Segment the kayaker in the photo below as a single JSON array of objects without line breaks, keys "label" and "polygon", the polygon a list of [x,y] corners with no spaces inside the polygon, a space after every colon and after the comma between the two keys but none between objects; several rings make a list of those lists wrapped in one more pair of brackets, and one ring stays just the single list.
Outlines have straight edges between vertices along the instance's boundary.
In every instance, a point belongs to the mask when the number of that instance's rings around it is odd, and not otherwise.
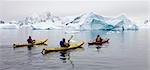
[{"label": "kayaker", "polygon": [[63,47],[69,47],[70,46],[69,43],[70,40],[69,39],[67,43],[65,40],[65,38],[63,38],[61,42],[60,40],[60,46]]},{"label": "kayaker", "polygon": [[102,42],[102,37],[101,39],[100,35],[97,35],[96,42]]},{"label": "kayaker", "polygon": [[28,43],[33,43],[33,41],[30,35],[29,38],[27,40]]},{"label": "kayaker", "polygon": [[[32,40],[31,36],[29,36],[29,38],[27,40],[28,43],[31,44],[35,42],[35,40]],[[34,46],[32,45],[27,47],[29,48],[27,49],[31,50],[31,46],[32,47]]]}]

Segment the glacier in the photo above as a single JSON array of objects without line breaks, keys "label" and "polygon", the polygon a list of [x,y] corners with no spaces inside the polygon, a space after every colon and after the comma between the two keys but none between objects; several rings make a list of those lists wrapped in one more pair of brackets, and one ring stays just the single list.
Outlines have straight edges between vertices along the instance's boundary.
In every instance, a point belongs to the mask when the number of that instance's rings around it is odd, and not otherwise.
[{"label": "glacier", "polygon": [[[124,15],[121,15],[117,17],[107,17],[99,15],[98,15],[94,12],[87,12],[79,15],[73,16],[67,16],[63,17],[57,16],[52,15],[51,12],[47,12],[45,13],[40,15],[36,14],[33,15],[29,17],[25,17],[24,19],[17,21],[13,21],[9,23],[16,26],[11,26],[13,27],[20,28],[25,27],[29,27],[33,29],[34,30],[49,30],[56,29],[73,30],[137,30],[138,28],[138,27],[135,22],[134,22],[129,19]],[[8,26],[7,23],[6,25]],[[2,29],[2,26],[1,27]]]}]

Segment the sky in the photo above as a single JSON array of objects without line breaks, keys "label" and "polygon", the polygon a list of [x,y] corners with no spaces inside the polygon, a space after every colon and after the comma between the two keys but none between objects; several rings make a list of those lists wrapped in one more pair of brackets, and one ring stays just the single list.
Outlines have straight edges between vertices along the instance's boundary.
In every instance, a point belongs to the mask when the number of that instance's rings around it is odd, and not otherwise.
[{"label": "sky", "polygon": [[83,13],[92,11],[95,12],[100,15],[105,16],[117,16],[121,14],[125,14],[130,18],[137,21],[139,23],[145,22],[143,21],[148,18],[150,14],[149,15],[150,9],[149,10],[150,5],[150,1],[146,0],[0,0],[0,19],[5,21],[20,20],[25,17],[27,16],[31,16],[32,14],[37,13],[39,14],[45,12],[52,12],[53,15],[60,16],[71,16],[78,15]]}]

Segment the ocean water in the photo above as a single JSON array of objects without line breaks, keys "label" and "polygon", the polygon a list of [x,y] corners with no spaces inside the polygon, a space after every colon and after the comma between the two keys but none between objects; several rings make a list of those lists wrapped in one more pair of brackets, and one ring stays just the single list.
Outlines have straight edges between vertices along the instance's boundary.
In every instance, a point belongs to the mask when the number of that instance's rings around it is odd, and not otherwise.
[{"label": "ocean water", "polygon": [[[86,31],[71,31],[67,32],[62,30],[29,30],[25,29],[19,30],[9,30],[5,29],[7,30],[0,30],[0,70],[150,70],[149,63],[150,42],[150,31],[148,30],[127,31],[104,31],[100,30]],[[83,48],[79,48],[62,52],[52,52],[42,56],[41,52],[44,47],[59,47],[59,41],[63,38],[69,39],[72,34],[73,36],[73,40],[72,38],[71,43],[77,43],[81,41],[85,42],[83,46]],[[39,40],[43,39],[48,38],[48,43],[47,41],[48,46],[36,46],[31,49],[33,50],[28,50],[27,47],[16,48],[12,48],[12,46],[15,42],[15,44],[22,43],[27,43],[26,41],[29,35],[34,39],[38,41]],[[95,39],[97,34],[99,34],[103,38],[110,38],[109,43],[104,44],[99,48],[98,49],[96,45],[90,46],[87,43],[94,40]]]}]

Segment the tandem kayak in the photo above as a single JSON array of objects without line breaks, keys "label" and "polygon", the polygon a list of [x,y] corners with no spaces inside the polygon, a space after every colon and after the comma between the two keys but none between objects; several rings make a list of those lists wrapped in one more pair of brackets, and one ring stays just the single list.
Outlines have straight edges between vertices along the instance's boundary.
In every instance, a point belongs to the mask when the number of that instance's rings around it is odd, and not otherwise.
[{"label": "tandem kayak", "polygon": [[109,39],[105,39],[107,40],[103,40],[102,42],[89,42],[88,45],[101,45],[105,43],[108,43],[109,41]]},{"label": "tandem kayak", "polygon": [[68,47],[62,47],[50,48],[44,48],[41,53],[44,54],[48,54],[46,53],[50,52],[63,51],[69,50],[69,49],[82,48],[82,45],[85,43],[83,42],[79,42],[81,43],[73,44],[72,44]]},{"label": "tandem kayak", "polygon": [[13,48],[22,47],[27,46],[38,45],[45,44],[46,41],[47,43],[48,39],[44,39],[39,41],[38,41],[32,44],[13,44]]}]

